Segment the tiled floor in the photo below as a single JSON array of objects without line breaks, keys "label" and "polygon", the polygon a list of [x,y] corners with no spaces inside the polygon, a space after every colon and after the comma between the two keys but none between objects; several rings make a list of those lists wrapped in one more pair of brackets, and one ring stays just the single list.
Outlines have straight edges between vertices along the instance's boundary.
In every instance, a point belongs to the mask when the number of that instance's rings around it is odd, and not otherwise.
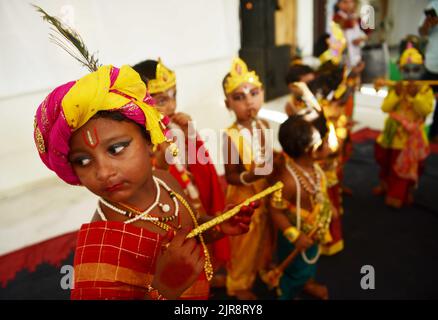
[{"label": "tiled floor", "polygon": [[[44,181],[23,192],[0,197],[0,255],[49,238],[78,229],[81,224],[90,220],[96,205],[96,197],[83,188],[70,186],[57,179]],[[359,123],[357,128],[367,126],[378,127],[382,121],[383,117],[378,111],[379,105],[376,101],[381,98],[367,95],[359,94],[357,100],[356,119]],[[283,110],[288,97],[283,97],[270,102],[265,105],[266,110],[260,114],[269,120],[276,136],[279,124],[285,116]],[[195,120],[200,121],[203,115],[192,115]]]}]

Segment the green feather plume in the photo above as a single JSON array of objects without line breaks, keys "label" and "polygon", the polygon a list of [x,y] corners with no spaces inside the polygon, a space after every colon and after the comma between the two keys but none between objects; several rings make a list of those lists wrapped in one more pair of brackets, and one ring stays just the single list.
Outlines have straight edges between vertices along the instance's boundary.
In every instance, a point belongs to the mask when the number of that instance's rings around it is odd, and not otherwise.
[{"label": "green feather plume", "polygon": [[92,72],[97,70],[100,65],[98,59],[94,54],[90,54],[82,39],[78,33],[62,23],[59,19],[55,17],[50,15],[46,12],[40,7],[36,5],[32,4],[35,9],[42,14],[43,19],[49,23],[53,26],[51,29],[54,33],[50,33],[50,40],[54,43],[59,46],[71,56],[85,66]]}]

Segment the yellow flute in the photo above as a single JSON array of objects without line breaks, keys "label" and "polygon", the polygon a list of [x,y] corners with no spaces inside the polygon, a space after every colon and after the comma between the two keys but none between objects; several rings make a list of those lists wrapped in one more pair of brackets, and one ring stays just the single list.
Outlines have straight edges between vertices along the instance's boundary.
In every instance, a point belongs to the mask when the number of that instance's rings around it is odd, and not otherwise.
[{"label": "yellow flute", "polygon": [[[381,78],[379,78],[374,81],[374,87],[376,91],[380,90],[383,87],[394,87],[397,83],[401,82],[399,81],[395,81]],[[431,86],[438,85],[438,80],[412,80],[414,81],[403,80],[402,82],[405,86],[406,85],[410,83],[413,83],[417,85],[427,85]]]},{"label": "yellow flute", "polygon": [[210,229],[231,218],[238,213],[243,206],[248,206],[251,202],[259,200],[274,192],[281,190],[283,187],[283,182],[277,182],[276,184],[249,198],[240,204],[236,206],[224,213],[216,217],[209,221],[204,223],[191,231],[187,236],[187,238],[192,238]]}]

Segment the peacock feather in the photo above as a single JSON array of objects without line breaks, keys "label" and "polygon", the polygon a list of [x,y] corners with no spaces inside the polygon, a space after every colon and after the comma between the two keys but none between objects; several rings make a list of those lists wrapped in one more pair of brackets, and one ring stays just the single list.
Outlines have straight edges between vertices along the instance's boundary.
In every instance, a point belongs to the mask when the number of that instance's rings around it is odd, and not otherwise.
[{"label": "peacock feather", "polygon": [[35,9],[42,14],[43,20],[49,22],[52,26],[52,33],[50,33],[49,39],[54,43],[60,47],[65,51],[71,56],[85,66],[92,72],[97,70],[100,65],[98,59],[94,54],[90,54],[80,35],[69,27],[62,23],[59,19],[55,17],[50,15],[40,7],[36,5],[32,4]]}]

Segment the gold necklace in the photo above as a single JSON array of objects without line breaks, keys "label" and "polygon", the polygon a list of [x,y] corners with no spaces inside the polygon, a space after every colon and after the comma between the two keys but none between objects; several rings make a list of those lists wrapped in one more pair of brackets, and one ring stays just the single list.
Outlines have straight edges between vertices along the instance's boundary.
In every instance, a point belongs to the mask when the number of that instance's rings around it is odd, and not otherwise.
[{"label": "gold necklace", "polygon": [[[198,236],[200,241],[203,248],[205,260],[204,265],[204,269],[206,276],[207,280],[209,281],[213,278],[213,274],[214,274],[212,265],[209,253],[203,237],[201,233]],[[195,228],[199,227],[196,217],[187,201],[179,194],[175,192],[176,193],[174,193],[178,200],[182,203],[189,213],[193,221]]]},{"label": "gold necklace", "polygon": [[[315,168],[314,167],[315,173],[316,181],[312,181],[310,175],[297,165],[294,161],[291,160],[289,161],[292,166],[289,165],[290,167],[296,174],[300,183],[307,192],[312,195],[316,194],[319,188],[320,181],[320,178]],[[305,180],[303,176],[307,177],[307,183]],[[303,174],[305,173],[306,175]]]}]

